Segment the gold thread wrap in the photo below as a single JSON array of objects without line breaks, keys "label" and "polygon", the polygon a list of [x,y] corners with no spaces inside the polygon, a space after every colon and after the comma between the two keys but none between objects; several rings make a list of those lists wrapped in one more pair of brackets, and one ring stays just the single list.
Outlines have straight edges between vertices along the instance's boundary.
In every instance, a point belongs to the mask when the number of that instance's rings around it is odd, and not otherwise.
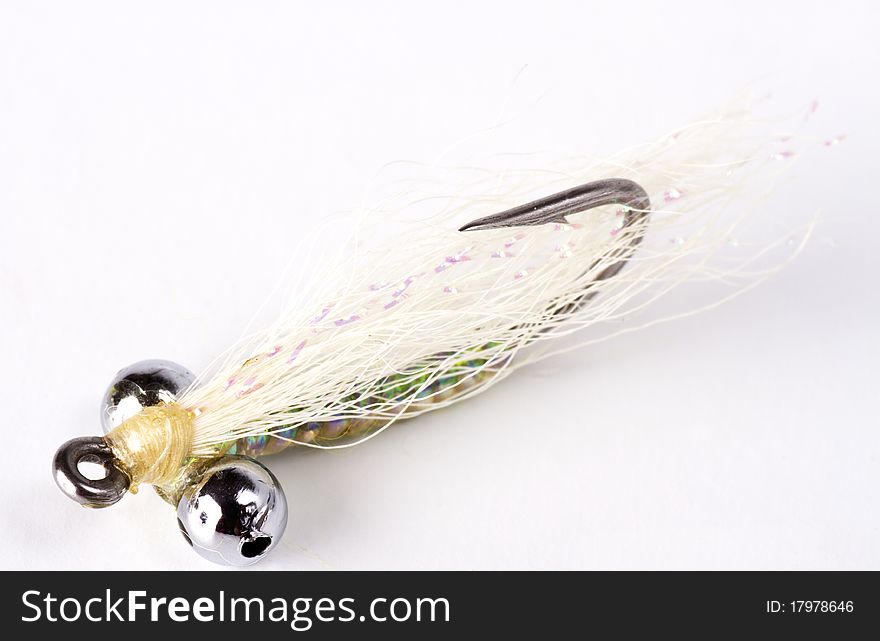
[{"label": "gold thread wrap", "polygon": [[185,460],[190,456],[193,438],[193,413],[176,404],[170,403],[145,408],[108,433],[105,438],[120,465],[128,474],[131,480],[130,491],[136,493],[139,484],[170,485],[178,474]]}]

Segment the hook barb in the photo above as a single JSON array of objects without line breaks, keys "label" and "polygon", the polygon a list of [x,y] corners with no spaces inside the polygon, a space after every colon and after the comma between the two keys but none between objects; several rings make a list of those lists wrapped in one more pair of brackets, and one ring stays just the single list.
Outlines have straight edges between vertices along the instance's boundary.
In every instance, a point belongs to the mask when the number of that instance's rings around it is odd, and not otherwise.
[{"label": "hook barb", "polygon": [[[650,198],[644,189],[636,182],[621,178],[610,178],[587,183],[496,214],[474,220],[461,227],[458,231],[475,231],[511,227],[534,226],[552,223],[567,223],[567,216],[605,205],[621,205],[625,207],[623,228],[630,227],[639,221],[646,220],[651,208]],[[599,282],[613,277],[621,271],[643,238],[644,230],[638,230],[624,246],[614,248],[604,256],[596,259],[590,267],[590,271],[604,265],[592,281]],[[553,314],[569,313],[582,307],[599,291],[588,286],[577,299],[554,308]]]},{"label": "hook barb", "polygon": [[640,217],[648,214],[650,207],[650,200],[644,189],[634,181],[620,178],[611,178],[588,183],[488,216],[471,221],[461,227],[458,231],[477,231],[498,228],[541,225],[551,223],[567,223],[567,216],[605,205],[619,204],[629,207],[630,213],[638,214],[624,222],[627,226]]}]

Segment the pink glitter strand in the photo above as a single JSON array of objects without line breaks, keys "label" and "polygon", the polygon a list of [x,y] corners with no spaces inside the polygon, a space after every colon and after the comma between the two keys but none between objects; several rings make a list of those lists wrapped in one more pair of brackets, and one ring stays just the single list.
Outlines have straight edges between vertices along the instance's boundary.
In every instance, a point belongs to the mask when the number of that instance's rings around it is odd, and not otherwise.
[{"label": "pink glitter strand", "polygon": [[359,315],[355,314],[346,319],[337,319],[334,323],[336,327],[340,327],[354,322],[360,320],[362,317]]},{"label": "pink glitter strand", "polygon": [[471,261],[471,258],[464,253],[470,249],[469,247],[456,254],[445,257],[444,263],[435,267],[434,272],[439,273],[451,266],[461,262]]},{"label": "pink glitter strand", "polygon": [[330,311],[332,306],[328,306],[323,309],[321,313],[312,320],[310,324],[315,325],[319,323],[326,318]]},{"label": "pink glitter strand", "polygon": [[402,287],[395,291],[392,295],[394,298],[401,296],[406,290],[414,281],[415,277],[413,276],[408,276],[403,282]]},{"label": "pink glitter strand", "polygon": [[240,398],[260,389],[264,386],[260,383],[246,389],[239,391],[237,395]]},{"label": "pink glitter strand", "polygon": [[297,358],[305,346],[307,341],[303,340],[294,349],[291,354],[287,361],[288,364],[292,364]]},{"label": "pink glitter strand", "polygon": [[516,242],[525,238],[525,233],[518,233],[508,241],[504,245],[505,248],[509,248],[515,244]]}]

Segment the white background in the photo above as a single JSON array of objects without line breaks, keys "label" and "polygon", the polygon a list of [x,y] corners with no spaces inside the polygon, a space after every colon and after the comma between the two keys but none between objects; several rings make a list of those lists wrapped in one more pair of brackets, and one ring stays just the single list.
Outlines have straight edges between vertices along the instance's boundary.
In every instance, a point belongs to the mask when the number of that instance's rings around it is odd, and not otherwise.
[{"label": "white background", "polygon": [[[576,146],[601,154],[655,138],[718,106],[746,87],[774,93],[774,102],[793,111],[820,100],[810,126],[818,140],[846,132],[845,143],[828,150],[820,145],[794,168],[785,205],[760,214],[798,224],[821,212],[817,234],[797,261],[760,288],[712,312],[656,327],[524,369],[482,397],[394,429],[358,448],[336,453],[288,453],[268,461],[287,491],[292,516],[284,542],[259,569],[377,568],[713,568],[880,569],[880,431],[878,427],[878,250],[877,173],[880,4],[866,2],[490,2],[373,3],[3,2],[0,8],[0,374],[2,568],[212,569],[183,544],[171,509],[149,490],[101,512],[79,509],[56,489],[49,470],[54,449],[70,437],[100,433],[97,400],[116,369],[141,358],[164,357],[200,369],[231,342],[267,295],[290,247],[329,217],[356,209],[366,188],[391,160],[432,161],[458,142],[499,123],[506,152]],[[688,301],[686,291],[661,312]]]}]

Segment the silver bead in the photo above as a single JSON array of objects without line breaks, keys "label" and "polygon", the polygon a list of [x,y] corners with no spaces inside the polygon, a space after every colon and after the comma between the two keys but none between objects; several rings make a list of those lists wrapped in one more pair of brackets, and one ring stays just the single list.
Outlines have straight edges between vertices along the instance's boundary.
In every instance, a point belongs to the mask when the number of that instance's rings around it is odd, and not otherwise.
[{"label": "silver bead", "polygon": [[105,434],[139,412],[145,407],[172,402],[195,381],[195,375],[183,366],[168,360],[152,359],[135,363],[119,371],[108,387],[102,399],[101,414],[102,426]]},{"label": "silver bead", "polygon": [[226,456],[211,464],[197,482],[186,490],[180,498],[177,510],[178,524],[184,537],[199,555],[216,563],[235,566],[245,566],[254,563],[267,554],[279,541],[287,525],[288,510],[284,493],[277,479],[265,466],[250,458],[237,456]]}]

